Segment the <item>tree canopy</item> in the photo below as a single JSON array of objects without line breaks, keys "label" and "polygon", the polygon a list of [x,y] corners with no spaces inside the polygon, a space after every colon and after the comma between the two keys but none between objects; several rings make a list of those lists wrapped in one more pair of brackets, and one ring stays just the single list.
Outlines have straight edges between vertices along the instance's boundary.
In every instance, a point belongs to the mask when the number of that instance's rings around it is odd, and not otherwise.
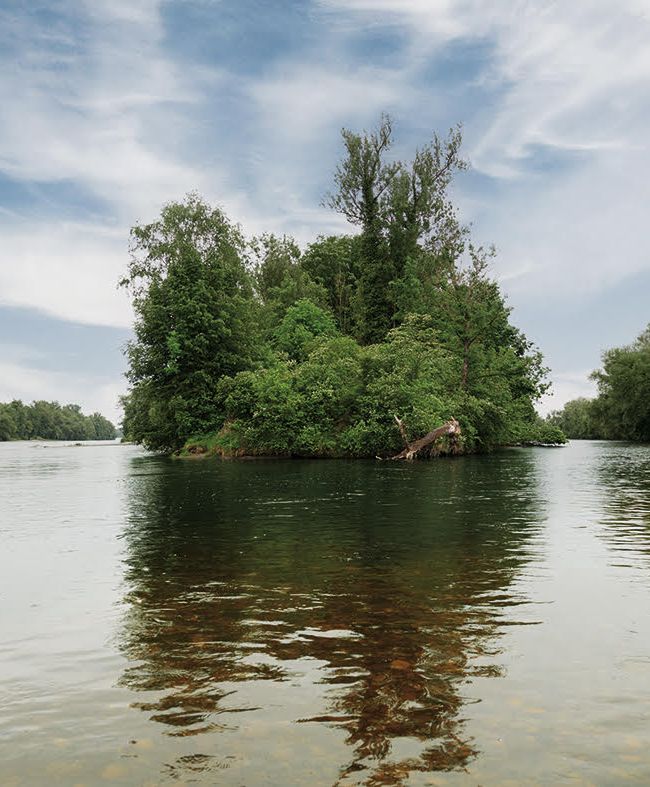
[{"label": "tree canopy", "polygon": [[0,403],[0,441],[37,439],[50,440],[115,440],[116,432],[114,425],[98,412],[87,415],[83,414],[79,405],[71,404],[61,405],[57,402],[35,401],[30,405],[23,404],[19,399],[8,403]]},{"label": "tree canopy", "polygon": [[125,400],[124,433],[153,450],[175,451],[188,441],[204,441],[226,453],[372,456],[392,452],[401,442],[393,417],[399,414],[413,438],[453,416],[461,423],[463,442],[452,450],[485,450],[506,443],[563,440],[560,430],[537,417],[533,404],[547,390],[546,371],[539,351],[510,323],[510,310],[498,285],[488,274],[493,251],[473,244],[449,197],[453,176],[467,167],[460,155],[461,131],[453,128],[445,138],[436,135],[407,162],[391,158],[392,122],[385,115],[375,130],[361,134],[343,130],[344,157],[335,172],[333,193],[325,201],[356,226],[356,234],[318,237],[303,250],[291,237],[268,234],[248,240],[220,209],[208,206],[196,193],[164,207],[158,221],[132,229],[131,262],[122,284],[131,290],[136,315],[135,338],[128,348],[130,392]]},{"label": "tree canopy", "polygon": [[127,274],[120,283],[132,293],[135,315],[135,338],[128,346],[130,394],[124,400],[124,431],[133,439],[152,449],[175,450],[194,432],[218,427],[220,415],[215,403],[214,390],[221,377],[250,367],[257,351],[258,330],[255,315],[252,278],[245,265],[245,244],[240,230],[217,208],[212,208],[193,193],[184,202],[165,205],[158,221],[134,227],[131,233],[131,260]]},{"label": "tree canopy", "polygon": [[592,377],[598,385],[598,396],[592,400],[581,398],[570,401],[560,410],[550,414],[549,421],[562,429],[570,439],[616,439],[643,442],[650,442],[650,324],[631,345],[608,349],[602,354],[602,368],[593,372]]}]

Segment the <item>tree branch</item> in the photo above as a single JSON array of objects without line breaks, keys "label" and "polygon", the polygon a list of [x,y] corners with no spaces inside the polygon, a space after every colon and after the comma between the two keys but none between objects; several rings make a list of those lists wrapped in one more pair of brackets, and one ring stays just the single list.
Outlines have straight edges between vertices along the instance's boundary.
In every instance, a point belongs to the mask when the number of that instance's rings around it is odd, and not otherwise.
[{"label": "tree branch", "polygon": [[394,416],[403,438],[407,445],[403,451],[390,458],[393,460],[401,460],[412,461],[420,451],[433,443],[441,437],[447,435],[460,435],[460,425],[457,420],[453,418],[441,426],[431,431],[421,438],[410,444],[406,437],[406,433],[402,421],[396,416]]}]

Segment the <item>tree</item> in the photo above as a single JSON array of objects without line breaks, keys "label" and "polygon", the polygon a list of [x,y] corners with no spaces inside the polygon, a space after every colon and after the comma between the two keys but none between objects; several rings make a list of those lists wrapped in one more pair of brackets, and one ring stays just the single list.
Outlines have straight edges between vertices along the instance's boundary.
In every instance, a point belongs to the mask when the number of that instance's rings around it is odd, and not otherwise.
[{"label": "tree", "polygon": [[305,360],[319,338],[336,336],[337,331],[335,323],[331,315],[308,300],[302,299],[289,308],[274,335],[274,343],[276,348],[287,355],[292,360],[300,361]]},{"label": "tree", "polygon": [[596,428],[604,437],[614,439],[624,439],[643,442],[650,441],[650,324],[631,346],[610,349],[604,352],[602,358],[603,368],[594,372],[592,376],[597,382],[599,394],[592,407],[593,416]]},{"label": "tree", "polygon": [[547,418],[548,422],[561,428],[568,437],[574,439],[618,439],[645,442],[650,441],[650,326],[630,345],[606,350],[602,356],[602,368],[593,372],[591,376],[598,384],[598,396],[594,399],[580,398],[567,402],[561,410],[552,412]]},{"label": "tree", "polygon": [[548,422],[560,428],[569,439],[597,439],[601,437],[595,421],[594,402],[587,398],[581,397],[567,402],[562,409],[551,412],[547,417]]},{"label": "tree", "polygon": [[454,172],[467,169],[467,163],[459,156],[462,140],[461,128],[450,129],[446,140],[434,133],[432,142],[416,151],[413,161],[409,163],[398,162],[399,167],[391,181],[389,192],[389,246],[397,276],[402,275],[407,259],[417,253],[419,247],[423,246],[436,253],[447,251],[454,255],[460,254],[464,247],[464,240],[467,230],[459,225],[455,209],[448,198],[447,191],[452,181]]},{"label": "tree", "polygon": [[18,438],[18,431],[16,421],[10,405],[4,404],[0,404],[0,441],[6,441],[13,440]]},{"label": "tree", "polygon": [[307,299],[320,306],[327,306],[327,294],[323,285],[313,280],[308,270],[301,265],[301,252],[294,240],[286,236],[279,238],[272,234],[266,234],[254,239],[249,245],[253,256],[253,275],[256,294],[262,306],[261,315],[263,327],[269,335],[277,326],[291,306],[302,299]]},{"label": "tree", "polygon": [[157,222],[132,230],[132,262],[123,283],[132,291],[136,316],[135,339],[128,348],[131,390],[125,404],[124,431],[148,447],[173,452],[192,435],[192,450],[307,455],[394,455],[402,447],[396,416],[411,446],[443,424],[459,424],[434,451],[487,450],[497,445],[559,436],[559,431],[538,419],[533,404],[548,385],[540,352],[510,322],[510,311],[497,283],[487,274],[492,251],[472,244],[447,195],[454,174],[467,166],[460,156],[461,135],[459,128],[417,150],[411,162],[390,159],[392,124],[385,115],[376,130],[360,134],[343,130],[345,154],[335,173],[336,190],[327,202],[361,230],[357,236],[319,237],[303,254],[292,238],[264,235],[248,243],[220,211],[211,209],[196,196],[167,206]]},{"label": "tree", "polygon": [[360,270],[361,246],[361,238],[357,236],[342,235],[336,236],[320,237],[308,246],[300,261],[301,267],[306,270],[314,281],[324,286],[327,292],[327,302],[341,332],[348,335],[354,335],[358,316],[356,313],[358,304],[356,299]]},{"label": "tree", "polygon": [[120,283],[132,293],[135,315],[135,338],[128,346],[130,394],[125,401],[124,430],[128,437],[156,450],[176,450],[191,434],[217,427],[221,420],[215,400],[215,389],[220,378],[251,366],[256,352],[256,326],[252,284],[244,264],[244,243],[240,230],[230,222],[221,210],[209,206],[194,193],[183,201],[165,205],[157,222],[134,227],[131,232],[131,259],[127,274]]},{"label": "tree", "polygon": [[391,326],[392,307],[388,298],[388,285],[396,273],[390,257],[386,233],[391,182],[399,171],[399,163],[386,163],[385,158],[392,142],[392,124],[389,116],[383,116],[377,130],[360,136],[344,128],[342,132],[346,153],[346,157],[337,168],[335,175],[336,192],[328,198],[327,205],[343,214],[351,223],[361,227],[361,252],[362,264],[359,284],[362,309],[360,329],[360,339],[366,343],[381,341]]},{"label": "tree", "polygon": [[69,404],[61,406],[58,402],[36,401],[29,405],[24,405],[19,399],[7,404],[0,404],[0,440],[46,439],[51,440],[79,440],[114,439],[117,433],[112,423],[98,413],[87,416],[83,414],[79,405]]},{"label": "tree", "polygon": [[455,360],[455,396],[458,400],[458,409],[473,413],[465,433],[471,438],[473,429],[484,448],[506,442],[520,442],[521,424],[535,421],[534,403],[548,389],[547,372],[540,353],[509,321],[510,313],[497,283],[489,277],[489,262],[495,252],[491,249],[486,250],[469,243],[466,257],[456,256],[456,250],[445,249],[438,252],[425,247],[407,260],[403,276],[392,283],[393,297],[396,304],[398,317],[404,319],[411,313],[428,314],[439,340]]},{"label": "tree", "polygon": [[455,213],[446,195],[454,172],[468,166],[460,157],[461,129],[452,130],[444,141],[435,134],[432,143],[417,151],[412,162],[386,161],[392,142],[392,121],[384,114],[376,131],[356,134],[344,128],[342,132],[346,155],[335,172],[336,190],[325,203],[344,215],[349,222],[361,228],[361,261],[359,281],[359,297],[362,309],[359,336],[366,343],[381,341],[394,323],[395,310],[389,294],[391,280],[401,276],[409,256],[416,253],[420,243],[427,243],[432,249],[451,248],[462,234],[455,217]]}]

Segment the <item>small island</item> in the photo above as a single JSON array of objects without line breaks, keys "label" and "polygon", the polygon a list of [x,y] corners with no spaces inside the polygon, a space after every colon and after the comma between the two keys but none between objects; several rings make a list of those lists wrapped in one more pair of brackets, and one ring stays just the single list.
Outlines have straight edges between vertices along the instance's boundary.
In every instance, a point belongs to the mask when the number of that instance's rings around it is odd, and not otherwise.
[{"label": "small island", "polygon": [[158,221],[131,229],[131,263],[121,284],[131,291],[136,318],[134,339],[128,347],[130,392],[123,400],[125,437],[156,451],[184,455],[338,457],[390,457],[453,419],[459,429],[445,430],[418,455],[478,452],[515,444],[558,444],[566,441],[561,429],[538,416],[534,406],[549,386],[541,352],[510,321],[510,308],[487,268],[495,250],[475,244],[450,199],[453,174],[468,168],[460,153],[461,133],[457,127],[443,138],[437,134],[407,162],[391,158],[392,122],[384,115],[375,131],[360,134],[343,130],[344,156],[334,175],[334,190],[324,201],[359,231],[355,234],[320,236],[302,250],[292,238],[267,234],[247,241],[241,228],[196,194],[165,206]]}]

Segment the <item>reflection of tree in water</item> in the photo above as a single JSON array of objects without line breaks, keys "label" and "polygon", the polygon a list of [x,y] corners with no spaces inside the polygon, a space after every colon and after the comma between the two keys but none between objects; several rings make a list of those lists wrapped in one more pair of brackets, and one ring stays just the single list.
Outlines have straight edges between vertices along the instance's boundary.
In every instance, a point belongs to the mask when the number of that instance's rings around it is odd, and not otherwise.
[{"label": "reflection of tree in water", "polygon": [[257,710],[238,697],[242,681],[289,681],[299,663],[313,665],[319,659],[318,681],[327,689],[327,706],[296,722],[338,725],[345,729],[351,757],[341,768],[341,783],[400,784],[409,772],[462,769],[478,752],[463,736],[462,687],[475,674],[499,674],[498,665],[492,663],[505,610],[522,601],[512,584],[530,558],[540,519],[532,455],[514,451],[503,456],[403,466],[328,462],[288,462],[173,464],[156,460],[140,461],[131,479],[127,569],[129,607],[122,636],[122,649],[134,661],[121,682],[134,690],[156,692],[154,700],[138,704],[174,735],[192,735],[236,727],[237,713]]},{"label": "reflection of tree in water", "polygon": [[633,560],[641,556],[647,560],[650,556],[650,447],[643,445],[628,445],[620,443],[604,444],[595,444],[599,451],[596,465],[597,469],[598,489],[602,490],[604,537],[607,544],[622,559]]}]

